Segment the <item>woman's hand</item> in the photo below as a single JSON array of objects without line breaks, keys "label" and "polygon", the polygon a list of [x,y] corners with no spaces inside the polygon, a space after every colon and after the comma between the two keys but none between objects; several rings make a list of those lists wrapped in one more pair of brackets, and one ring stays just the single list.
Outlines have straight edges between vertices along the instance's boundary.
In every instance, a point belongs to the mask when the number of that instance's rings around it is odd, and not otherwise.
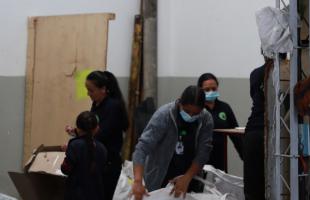
[{"label": "woman's hand", "polygon": [[132,186],[132,195],[134,196],[134,200],[142,200],[144,195],[146,196],[150,196],[149,195],[147,191],[144,186],[143,187],[142,181],[134,181],[133,185]]},{"label": "woman's hand", "polygon": [[66,152],[68,146],[66,145],[68,144],[65,144],[61,146],[61,151]]},{"label": "woman's hand", "polygon": [[76,128],[70,127],[72,126],[67,125],[66,127],[65,125],[65,130],[68,134],[72,136],[76,136]]},{"label": "woman's hand", "polygon": [[174,186],[170,193],[170,195],[174,194],[174,196],[178,198],[179,197],[183,194],[183,198],[185,198],[188,188],[190,182],[192,178],[189,176],[185,174],[186,175],[182,175],[175,178],[171,181],[170,182],[174,184]]}]

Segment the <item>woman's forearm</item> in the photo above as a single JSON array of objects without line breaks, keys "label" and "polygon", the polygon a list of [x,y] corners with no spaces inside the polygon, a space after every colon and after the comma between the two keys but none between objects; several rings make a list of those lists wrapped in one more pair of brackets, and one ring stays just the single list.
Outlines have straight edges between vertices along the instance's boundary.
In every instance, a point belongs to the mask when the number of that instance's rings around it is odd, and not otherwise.
[{"label": "woman's forearm", "polygon": [[144,169],[143,165],[139,164],[134,164],[133,173],[134,171],[134,181],[137,182],[141,182],[142,184],[143,176]]},{"label": "woman's forearm", "polygon": [[194,162],[193,162],[188,170],[186,171],[185,176],[189,177],[191,179],[197,174],[201,171],[201,168],[199,164]]}]

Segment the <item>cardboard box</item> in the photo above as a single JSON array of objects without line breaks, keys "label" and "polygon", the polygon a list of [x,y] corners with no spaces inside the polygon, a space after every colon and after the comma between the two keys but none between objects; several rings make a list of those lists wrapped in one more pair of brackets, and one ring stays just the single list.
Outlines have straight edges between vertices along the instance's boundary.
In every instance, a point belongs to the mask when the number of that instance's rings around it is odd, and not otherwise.
[{"label": "cardboard box", "polygon": [[9,175],[23,200],[57,200],[64,199],[65,181],[65,175],[61,174],[60,167],[62,162],[65,156],[65,152],[62,152],[60,146],[52,146],[44,147],[42,144],[34,153],[30,159],[25,166],[23,173],[15,172],[9,172]]}]

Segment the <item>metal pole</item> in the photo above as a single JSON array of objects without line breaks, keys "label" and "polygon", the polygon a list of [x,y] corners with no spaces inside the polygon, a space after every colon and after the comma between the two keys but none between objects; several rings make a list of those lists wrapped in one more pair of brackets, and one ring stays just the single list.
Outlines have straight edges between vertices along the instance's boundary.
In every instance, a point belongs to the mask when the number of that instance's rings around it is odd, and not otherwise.
[{"label": "metal pole", "polygon": [[282,187],[281,176],[281,160],[280,156],[276,156],[281,154],[281,144],[280,140],[281,134],[281,119],[280,121],[281,115],[281,104],[279,99],[280,95],[279,93],[280,89],[280,65],[279,56],[280,55],[276,54],[275,59],[275,63],[273,75],[273,79],[275,91],[275,101],[276,105],[275,121],[276,119],[275,127],[275,177],[274,175],[275,179],[274,185],[275,193],[274,198],[275,196],[275,200],[281,200],[281,191]]},{"label": "metal pole", "polygon": [[297,82],[298,62],[298,48],[297,50],[298,42],[298,33],[297,29],[298,19],[298,15],[297,0],[290,0],[289,19],[290,26],[290,30],[292,37],[294,47],[293,52],[291,57],[290,68],[290,144],[291,148],[290,153],[292,156],[290,159],[290,178],[291,196],[291,200],[299,200],[299,192],[298,169],[298,121],[296,109],[294,102],[294,95],[293,91],[295,86]]},{"label": "metal pole", "polygon": [[279,8],[280,10],[280,0],[276,0],[276,8]]},{"label": "metal pole", "polygon": [[[276,122],[275,133],[275,154],[280,156],[281,152],[281,140],[280,142],[281,134],[281,119],[280,121],[281,115],[281,104],[279,99],[280,95],[279,93],[280,87],[280,67],[279,54],[277,53],[274,60],[275,63],[274,68],[273,79],[275,91],[275,97],[276,109],[275,118]],[[281,176],[281,158],[278,156],[273,155],[275,156],[275,179],[274,186],[275,194],[274,196],[275,200],[281,200],[281,191],[282,187]],[[280,0],[276,0],[276,8],[280,9]]]}]

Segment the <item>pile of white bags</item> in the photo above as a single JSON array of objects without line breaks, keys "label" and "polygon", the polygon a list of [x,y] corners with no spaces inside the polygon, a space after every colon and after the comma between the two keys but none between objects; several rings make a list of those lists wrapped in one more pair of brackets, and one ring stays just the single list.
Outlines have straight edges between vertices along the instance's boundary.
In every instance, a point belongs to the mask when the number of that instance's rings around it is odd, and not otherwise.
[{"label": "pile of white bags", "polygon": [[[195,177],[198,181],[199,180],[205,184],[204,193],[187,193],[185,200],[244,200],[243,189],[243,180],[242,178],[230,175],[223,172],[214,168],[210,165],[206,165],[203,170],[207,172],[207,179],[203,179]],[[132,162],[126,161],[125,162],[114,194],[113,200],[121,200],[134,199],[130,195],[132,183],[133,183],[133,167]],[[176,198],[170,195],[169,194],[172,188],[172,185],[168,185],[167,187],[162,189],[151,192],[149,197],[144,197],[144,200],[180,200],[184,198]]]},{"label": "pile of white bags", "polygon": [[207,174],[206,180],[204,181],[205,185],[205,191],[203,192],[207,192],[212,189],[212,187],[216,188],[221,194],[227,194],[231,195],[234,199],[239,200],[243,200],[245,199],[243,190],[244,186],[243,182],[243,178],[231,175],[224,172],[218,169],[216,169],[211,165],[205,165],[203,169]]},{"label": "pile of white bags", "polygon": [[[172,185],[169,185],[165,188],[154,191],[150,193],[150,196],[144,197],[143,200],[236,200],[237,199],[230,198],[229,195],[222,195],[203,193],[187,193],[185,199],[182,196],[178,198],[176,198],[172,195],[170,195],[170,191],[171,191],[173,187]],[[132,197],[131,200],[134,200]]]}]

